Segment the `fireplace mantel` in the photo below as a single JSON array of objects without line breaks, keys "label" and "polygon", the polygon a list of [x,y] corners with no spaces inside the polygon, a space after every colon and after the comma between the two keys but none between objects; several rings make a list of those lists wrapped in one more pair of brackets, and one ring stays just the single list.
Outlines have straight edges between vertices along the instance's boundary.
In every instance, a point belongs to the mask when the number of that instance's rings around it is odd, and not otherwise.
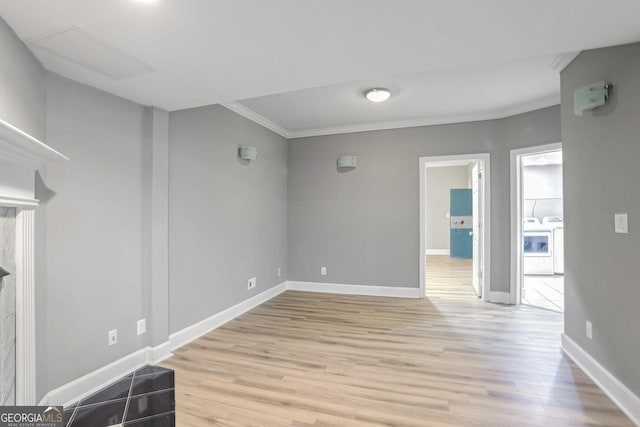
[{"label": "fireplace mantel", "polygon": [[16,365],[15,369],[16,383],[15,395],[17,405],[36,405],[35,316],[35,208],[38,204],[35,191],[37,169],[53,162],[68,161],[69,158],[13,125],[0,118],[0,206],[16,207],[15,259],[16,263],[15,277],[16,307]]},{"label": "fireplace mantel", "polygon": [[9,206],[35,206],[39,203],[35,196],[35,173],[37,169],[51,162],[68,161],[69,158],[32,136],[0,118],[0,205]]}]

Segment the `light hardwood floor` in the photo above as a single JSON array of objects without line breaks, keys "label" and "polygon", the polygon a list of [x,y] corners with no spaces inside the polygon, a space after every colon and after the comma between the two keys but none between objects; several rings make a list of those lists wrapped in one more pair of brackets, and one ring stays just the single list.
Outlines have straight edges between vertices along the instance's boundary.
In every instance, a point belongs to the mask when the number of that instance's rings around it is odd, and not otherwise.
[{"label": "light hardwood floor", "polygon": [[337,295],[288,291],[175,352],[175,356],[162,364],[176,371],[177,426],[182,427],[218,425],[244,426],[524,426],[633,425],[597,387],[560,350],[561,314],[529,307],[512,307],[484,303],[476,297],[461,273],[456,264],[444,262],[429,288],[426,299],[402,299]]}]

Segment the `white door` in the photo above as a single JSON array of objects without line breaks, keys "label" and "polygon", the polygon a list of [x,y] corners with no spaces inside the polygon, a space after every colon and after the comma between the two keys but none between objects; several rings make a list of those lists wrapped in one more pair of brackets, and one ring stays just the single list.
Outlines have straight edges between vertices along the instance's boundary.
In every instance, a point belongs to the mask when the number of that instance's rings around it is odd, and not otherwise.
[{"label": "white door", "polygon": [[473,271],[473,277],[472,281],[474,289],[479,298],[482,296],[482,280],[481,261],[482,257],[481,248],[481,241],[482,237],[481,232],[481,206],[482,187],[481,183],[482,173],[479,163],[475,163],[472,169],[472,235],[473,255],[472,259]]}]

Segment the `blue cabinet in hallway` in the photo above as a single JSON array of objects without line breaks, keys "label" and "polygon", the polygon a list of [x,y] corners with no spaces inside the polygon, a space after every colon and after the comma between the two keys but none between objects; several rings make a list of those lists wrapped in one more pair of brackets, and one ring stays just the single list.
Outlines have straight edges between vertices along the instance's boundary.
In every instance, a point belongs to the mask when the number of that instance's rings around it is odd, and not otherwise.
[{"label": "blue cabinet in hallway", "polygon": [[472,189],[450,189],[450,258],[472,259],[473,254],[472,221]]}]

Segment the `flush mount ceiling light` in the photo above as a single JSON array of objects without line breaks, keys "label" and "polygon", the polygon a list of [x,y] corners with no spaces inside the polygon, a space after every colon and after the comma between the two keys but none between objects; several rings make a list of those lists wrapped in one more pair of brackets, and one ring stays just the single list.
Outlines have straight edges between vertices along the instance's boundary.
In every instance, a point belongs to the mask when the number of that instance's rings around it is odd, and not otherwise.
[{"label": "flush mount ceiling light", "polygon": [[369,101],[378,103],[387,100],[391,96],[391,92],[387,89],[383,88],[374,88],[366,91],[365,96]]}]

